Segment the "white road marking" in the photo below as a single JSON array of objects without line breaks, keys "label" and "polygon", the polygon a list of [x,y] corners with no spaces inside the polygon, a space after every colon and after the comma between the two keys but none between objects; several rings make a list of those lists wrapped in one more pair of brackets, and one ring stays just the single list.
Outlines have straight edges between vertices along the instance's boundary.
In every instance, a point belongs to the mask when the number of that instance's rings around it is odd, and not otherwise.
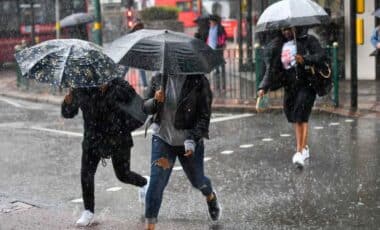
[{"label": "white road marking", "polygon": [[341,124],[338,122],[333,122],[328,125],[330,126],[337,126]]},{"label": "white road marking", "polygon": [[239,146],[241,148],[251,148],[255,145],[251,144],[244,144]]},{"label": "white road marking", "polygon": [[320,126],[315,126],[314,128],[315,130],[319,130],[324,129],[324,127]]},{"label": "white road marking", "polygon": [[221,154],[225,155],[229,155],[233,153],[235,151],[231,150],[224,150],[226,151],[222,151]]},{"label": "white road marking", "polygon": [[355,121],[352,119],[346,119],[345,122],[347,123],[351,123]]},{"label": "white road marking", "polygon": [[212,159],[211,157],[205,157],[204,160],[204,162],[206,162]]},{"label": "white road marking", "polygon": [[184,169],[180,166],[175,166],[177,167],[173,167],[174,172],[175,171],[178,171]]},{"label": "white road marking", "polygon": [[281,137],[290,137],[292,135],[288,134],[280,134]]},{"label": "white road marking", "polygon": [[[53,129],[44,128],[40,127],[31,127],[31,129],[35,130],[48,132],[65,135],[77,137],[83,137],[83,135],[82,133],[66,131],[59,130]],[[245,118],[250,117],[255,115],[253,114],[241,114],[237,115],[234,115],[226,117],[220,117],[211,119],[210,123],[216,123],[231,120]],[[133,137],[138,136],[145,135],[145,130],[140,130],[138,131],[131,132]],[[148,133],[152,133],[152,130],[150,129],[147,130]]]},{"label": "white road marking", "polygon": [[83,201],[83,199],[81,198],[77,198],[79,199],[74,199],[70,201],[73,203],[82,203]]},{"label": "white road marking", "polygon": [[81,133],[66,131],[51,129],[39,127],[32,127],[29,129],[35,130],[49,132],[59,134],[78,137],[83,137],[83,134]]},{"label": "white road marking", "polygon": [[5,99],[7,98],[0,97],[0,100],[15,107],[20,108],[26,108],[20,104],[15,102],[11,100]]},{"label": "white road marking", "polygon": [[273,141],[273,139],[271,138],[263,138],[262,141],[267,142]]},{"label": "white road marking", "polygon": [[121,187],[112,187],[105,190],[108,192],[113,192],[118,191],[122,189]]}]

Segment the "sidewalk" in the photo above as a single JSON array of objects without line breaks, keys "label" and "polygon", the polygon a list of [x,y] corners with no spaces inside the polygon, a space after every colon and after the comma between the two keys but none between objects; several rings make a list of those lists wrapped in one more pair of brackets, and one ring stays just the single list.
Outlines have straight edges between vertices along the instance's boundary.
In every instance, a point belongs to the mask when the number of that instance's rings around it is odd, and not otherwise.
[{"label": "sidewalk", "polygon": [[[351,99],[350,80],[344,80],[340,82],[340,105],[337,109],[334,106],[323,103],[317,103],[313,109],[346,116],[377,118],[380,118],[380,81],[370,80],[363,80],[358,83],[358,111],[351,111],[350,107]],[[5,70],[0,70],[0,96],[4,96],[38,102],[50,103],[53,104],[60,105],[62,101],[64,93],[49,93],[49,87],[43,88],[40,83],[38,89],[35,89],[32,85],[29,90],[21,89],[17,89],[16,74],[13,69],[7,69]],[[244,112],[255,112],[255,100],[244,100],[246,101],[231,99],[214,98],[213,110],[233,112],[237,111]],[[271,109],[282,109],[282,99],[276,99],[271,101]]]}]

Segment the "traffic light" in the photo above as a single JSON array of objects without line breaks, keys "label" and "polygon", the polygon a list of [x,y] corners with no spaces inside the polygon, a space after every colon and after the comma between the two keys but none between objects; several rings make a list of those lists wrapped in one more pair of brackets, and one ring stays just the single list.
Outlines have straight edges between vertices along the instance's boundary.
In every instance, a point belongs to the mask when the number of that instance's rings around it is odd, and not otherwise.
[{"label": "traffic light", "polygon": [[126,11],[127,26],[130,28],[133,26],[133,21],[134,15],[132,14],[134,14],[131,8],[128,8]]}]

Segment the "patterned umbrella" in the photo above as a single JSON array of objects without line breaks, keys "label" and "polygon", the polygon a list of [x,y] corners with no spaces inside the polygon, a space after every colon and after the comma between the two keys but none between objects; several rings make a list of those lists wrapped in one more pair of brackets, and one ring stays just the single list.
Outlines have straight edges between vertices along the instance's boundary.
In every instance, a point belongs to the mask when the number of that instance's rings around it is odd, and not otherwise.
[{"label": "patterned umbrella", "polygon": [[256,29],[256,32],[261,32],[271,30],[277,30],[282,28],[286,28],[300,26],[311,26],[323,24],[328,23],[330,19],[327,13],[323,8],[313,1],[309,0],[282,0],[271,5],[263,12],[258,21]]},{"label": "patterned umbrella", "polygon": [[92,87],[101,85],[117,77],[124,76],[126,69],[113,62],[109,57],[102,52],[102,48],[92,43],[86,41],[75,39],[58,39],[47,41],[21,51],[15,54],[16,60],[20,67],[22,75],[28,78],[35,79],[40,82],[47,83],[65,88],[68,87],[76,88],[83,87]]}]

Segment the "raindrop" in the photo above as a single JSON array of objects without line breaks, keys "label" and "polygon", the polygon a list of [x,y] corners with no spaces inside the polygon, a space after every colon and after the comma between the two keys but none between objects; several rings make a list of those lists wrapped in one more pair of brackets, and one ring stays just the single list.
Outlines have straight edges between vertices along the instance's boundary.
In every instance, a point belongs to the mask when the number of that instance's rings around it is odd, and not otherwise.
[{"label": "raindrop", "polygon": [[239,146],[241,148],[250,148],[254,146],[253,144],[244,144]]},{"label": "raindrop", "polygon": [[229,155],[233,153],[235,151],[231,150],[224,150],[226,151],[222,151],[221,154],[225,155]]},{"label": "raindrop", "polygon": [[338,122],[333,122],[328,125],[330,126],[337,126],[341,124]]},{"label": "raindrop", "polygon": [[204,160],[204,162],[206,162],[212,159],[211,157],[205,157]]},{"label": "raindrop", "polygon": [[83,199],[81,198],[77,198],[79,199],[74,199],[70,201],[73,203],[82,203],[83,201]]},{"label": "raindrop", "polygon": [[314,128],[315,130],[319,130],[324,129],[324,127],[320,126],[315,126]]},{"label": "raindrop", "polygon": [[292,135],[288,134],[280,134],[281,137],[290,137]]},{"label": "raindrop", "polygon": [[172,170],[177,171],[182,170],[182,167],[181,166],[177,166],[172,168],[174,169]]},{"label": "raindrop", "polygon": [[108,192],[113,192],[118,191],[122,189],[121,187],[112,187],[105,190]]},{"label": "raindrop", "polygon": [[273,139],[271,138],[263,138],[262,141],[267,142],[273,141]]}]

